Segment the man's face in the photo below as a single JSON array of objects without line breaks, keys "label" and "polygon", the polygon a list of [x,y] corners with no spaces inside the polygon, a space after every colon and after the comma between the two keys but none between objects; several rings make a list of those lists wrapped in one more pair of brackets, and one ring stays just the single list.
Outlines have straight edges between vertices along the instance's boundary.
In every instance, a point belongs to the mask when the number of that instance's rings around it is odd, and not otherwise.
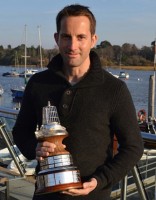
[{"label": "man's face", "polygon": [[69,16],[71,17],[66,17],[62,19],[61,24],[60,32],[55,34],[55,39],[59,47],[60,52],[63,58],[64,64],[65,66],[70,67],[80,67],[86,64],[88,64],[89,60],[89,54],[90,50],[95,44],[97,39],[96,35],[91,35],[90,28],[90,22],[88,18],[84,16]]}]

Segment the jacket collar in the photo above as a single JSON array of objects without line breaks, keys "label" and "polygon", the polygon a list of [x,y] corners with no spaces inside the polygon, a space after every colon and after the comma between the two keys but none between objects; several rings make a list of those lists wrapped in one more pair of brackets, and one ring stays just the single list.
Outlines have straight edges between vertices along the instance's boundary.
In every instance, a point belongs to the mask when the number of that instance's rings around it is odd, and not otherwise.
[{"label": "jacket collar", "polygon": [[[100,60],[97,54],[93,51],[91,51],[90,54],[90,59],[91,63],[89,71],[86,74],[83,79],[73,86],[75,88],[86,87],[98,85],[103,81],[103,72],[102,74],[103,69],[102,69]],[[54,73],[65,78],[62,72],[63,60],[60,54],[59,54],[55,56],[48,65],[47,68],[53,72]]]}]

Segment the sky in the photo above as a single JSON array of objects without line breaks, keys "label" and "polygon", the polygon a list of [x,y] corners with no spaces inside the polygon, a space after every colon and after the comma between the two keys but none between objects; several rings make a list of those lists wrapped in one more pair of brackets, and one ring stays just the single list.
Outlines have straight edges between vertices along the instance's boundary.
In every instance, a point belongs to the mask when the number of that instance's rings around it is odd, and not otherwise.
[{"label": "sky", "polygon": [[[60,0],[0,0],[0,43],[5,49],[9,44],[13,48],[25,43],[25,26],[26,24],[27,45],[28,47],[32,46],[37,47],[40,43],[40,41],[43,48],[48,49],[54,48],[56,45],[53,35],[56,31],[55,19],[57,14],[64,6],[77,3],[82,4],[89,7],[95,16],[97,23],[96,33],[98,36],[98,40],[97,44],[100,44],[100,42],[105,40],[109,41],[113,45],[122,45],[125,43],[135,44],[138,48],[142,48],[144,46],[151,46],[151,42],[155,40],[156,36],[156,0],[76,0],[78,1],[70,0],[66,1]],[[40,33],[40,40],[39,38],[39,31]],[[37,28],[39,25],[40,29]]]}]

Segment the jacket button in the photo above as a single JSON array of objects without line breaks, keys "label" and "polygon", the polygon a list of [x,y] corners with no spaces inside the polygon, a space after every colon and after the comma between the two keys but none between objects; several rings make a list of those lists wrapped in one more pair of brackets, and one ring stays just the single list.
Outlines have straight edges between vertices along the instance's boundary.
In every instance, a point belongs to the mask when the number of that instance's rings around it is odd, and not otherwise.
[{"label": "jacket button", "polygon": [[66,93],[68,95],[72,94],[71,93],[71,90],[67,90]]},{"label": "jacket button", "polygon": [[63,104],[63,108],[66,109],[68,108],[68,105],[67,104]]}]

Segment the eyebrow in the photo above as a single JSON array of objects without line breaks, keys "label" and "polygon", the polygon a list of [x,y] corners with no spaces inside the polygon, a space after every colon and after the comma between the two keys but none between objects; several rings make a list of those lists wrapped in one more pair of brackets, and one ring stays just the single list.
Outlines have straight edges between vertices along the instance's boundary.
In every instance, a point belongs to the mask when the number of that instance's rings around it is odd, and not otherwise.
[{"label": "eyebrow", "polygon": [[[71,37],[71,34],[65,33],[63,33],[59,34],[62,36],[66,36]],[[78,34],[77,37],[81,36],[82,38],[82,36],[85,37],[86,37],[86,34],[80,33],[82,34]]]}]

